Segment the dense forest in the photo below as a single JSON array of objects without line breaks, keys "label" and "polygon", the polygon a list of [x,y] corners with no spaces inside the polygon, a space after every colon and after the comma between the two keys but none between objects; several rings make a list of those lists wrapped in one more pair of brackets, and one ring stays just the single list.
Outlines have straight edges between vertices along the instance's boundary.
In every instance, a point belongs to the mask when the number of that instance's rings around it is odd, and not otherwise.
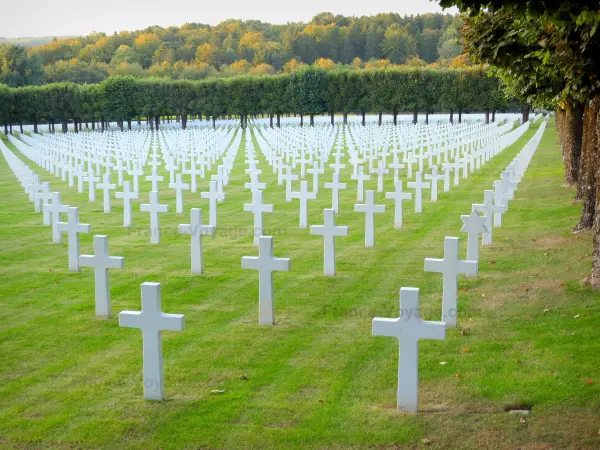
[{"label": "dense forest", "polygon": [[304,65],[312,65],[328,70],[345,68],[364,69],[411,67],[446,68],[459,68],[470,64],[464,56],[458,29],[463,24],[459,16],[432,14],[402,16],[392,13],[358,17],[348,17],[321,12],[308,23],[269,24],[259,21],[228,20],[215,26],[198,23],[187,23],[180,27],[163,28],[156,26],[133,32],[125,31],[109,36],[101,32],[78,38],[58,39],[46,44],[28,48],[0,42],[0,82],[12,87],[43,84],[56,82],[97,83],[113,75],[130,75],[136,77],[156,76],[177,79],[199,80],[210,77],[226,77],[245,74],[258,75],[293,72]]}]

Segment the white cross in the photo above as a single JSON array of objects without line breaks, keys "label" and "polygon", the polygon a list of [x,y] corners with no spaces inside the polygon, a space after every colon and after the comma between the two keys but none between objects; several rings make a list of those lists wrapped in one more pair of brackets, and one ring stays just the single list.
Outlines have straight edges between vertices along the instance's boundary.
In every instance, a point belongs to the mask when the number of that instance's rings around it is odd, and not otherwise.
[{"label": "white cross", "polygon": [[134,164],[132,170],[127,172],[133,177],[133,191],[137,193],[139,193],[139,176],[143,176],[144,172],[140,165],[136,164]]},{"label": "white cross", "polygon": [[494,191],[490,190],[484,190],[484,200],[483,204],[473,204],[472,207],[476,212],[483,214],[487,217],[486,224],[487,232],[483,233],[482,241],[482,245],[491,245],[492,243],[493,213],[501,213],[506,211],[507,207],[503,205],[496,206],[494,200]]},{"label": "white cross", "polygon": [[503,171],[501,175],[502,177],[502,189],[504,193],[508,198],[509,200],[513,200],[514,198],[514,191],[516,188],[516,183],[512,182],[510,178],[510,173],[507,171]]},{"label": "white cross", "polygon": [[68,222],[58,222],[57,226],[60,232],[68,233],[68,254],[69,270],[73,272],[79,272],[79,267],[80,244],[79,235],[81,233],[88,233],[92,230],[90,224],[81,224],[79,221],[79,213],[77,207],[68,207]]},{"label": "white cross", "polygon": [[431,184],[431,201],[435,203],[438,199],[438,181],[444,178],[442,175],[438,174],[438,167],[433,165],[432,169],[432,173],[424,175],[424,179],[430,180]]},{"label": "white cross", "polygon": [[247,212],[252,212],[254,217],[254,227],[253,231],[254,241],[254,245],[259,245],[259,238],[263,233],[263,213],[266,212],[270,213],[273,212],[273,204],[263,204],[263,191],[257,190],[252,193],[252,203],[243,205],[243,210]]},{"label": "white cross", "polygon": [[289,166],[285,167],[285,173],[282,177],[282,178],[286,183],[286,201],[291,201],[292,197],[292,181],[295,181],[299,179],[298,175],[294,175],[291,171],[291,169]]},{"label": "white cross", "polygon": [[203,176],[203,169],[198,170],[197,166],[196,165],[196,160],[192,159],[190,164],[190,168],[187,172],[191,177],[191,192],[196,194],[197,190],[197,175],[199,175]]},{"label": "white cross", "polygon": [[160,232],[159,213],[162,213],[170,211],[168,205],[163,205],[159,204],[159,193],[156,191],[150,191],[150,204],[140,204],[140,211],[150,213],[150,222],[151,244],[160,244]]},{"label": "white cross", "polygon": [[258,190],[262,190],[266,189],[266,184],[259,181],[259,174],[256,172],[252,172],[251,171],[250,176],[251,181],[244,184],[245,189],[250,189],[252,193],[253,193]]},{"label": "white cross", "polygon": [[340,169],[344,169],[346,167],[345,164],[341,164],[339,161],[339,157],[334,164],[330,164],[330,168],[334,169],[335,173],[339,173]]},{"label": "white cross", "polygon": [[99,181],[99,177],[94,176],[94,174],[93,170],[89,170],[87,175],[84,180],[88,182],[88,198],[89,202],[93,202],[96,201],[96,188],[95,183]]},{"label": "white cross", "polygon": [[339,213],[339,190],[343,190],[346,189],[347,185],[346,183],[339,183],[339,173],[333,173],[333,178],[332,182],[326,182],[323,186],[327,189],[332,189],[332,207],[336,213]]},{"label": "white cross", "polygon": [[394,162],[388,165],[389,169],[393,169],[394,182],[399,180],[399,170],[404,168],[406,166],[403,164],[399,163],[396,156],[395,155]]},{"label": "white cross", "polygon": [[113,168],[117,171],[118,177],[118,186],[122,186],[124,181],[123,178],[123,173],[126,168],[125,164],[124,166],[121,159],[117,157],[117,162],[113,166]]},{"label": "white cross", "polygon": [[202,225],[202,210],[199,208],[193,208],[190,210],[191,224],[180,224],[178,228],[180,233],[185,234],[189,234],[191,237],[191,273],[198,274],[203,274],[203,268],[202,235],[214,235],[215,227],[211,225]]},{"label": "white cross", "polygon": [[103,182],[98,184],[97,187],[103,191],[103,197],[104,213],[111,213],[111,201],[110,190],[114,190],[116,187],[116,185],[110,183],[110,178],[111,178],[110,174],[106,173],[103,177]]},{"label": "white cross", "polygon": [[[502,180],[497,180],[493,182],[494,188],[494,202],[495,206],[502,206],[508,208],[509,195],[505,194],[502,189]],[[493,215],[493,227],[500,227],[502,224],[502,212],[495,212]]]},{"label": "white cross", "polygon": [[313,180],[312,191],[316,193],[320,192],[319,191],[319,176],[320,174],[324,174],[324,170],[319,168],[319,165],[317,161],[315,164],[314,162],[312,168],[308,169],[307,168],[307,172],[313,175]]},{"label": "white cross", "polygon": [[398,380],[397,399],[397,410],[404,412],[417,412],[418,406],[418,340],[425,339],[445,340],[446,334],[446,326],[445,322],[426,321],[421,319],[419,311],[419,288],[402,287],[400,291],[400,317],[392,319],[388,318],[374,318],[372,322],[372,335],[380,336],[396,337],[399,341]]},{"label": "white cross", "polygon": [[183,191],[189,189],[190,185],[182,182],[182,174],[176,174],[176,183],[169,183],[169,188],[176,190],[176,214],[182,214],[184,209],[183,204]]},{"label": "white cross", "polygon": [[479,261],[479,234],[487,232],[487,216],[481,216],[473,209],[470,215],[461,215],[461,218],[463,225],[460,231],[468,233],[467,252],[467,260],[475,261]]},{"label": "white cross", "polygon": [[375,213],[381,213],[385,212],[385,205],[376,205],[374,202],[374,190],[366,190],[366,204],[355,204],[354,209],[355,212],[361,212],[365,213],[365,247],[374,247],[374,235],[375,237],[374,216]]},{"label": "white cross", "polygon": [[353,180],[357,180],[358,184],[357,189],[357,201],[363,201],[364,197],[364,181],[370,180],[370,175],[365,175],[363,166],[358,166],[356,175],[352,175],[351,178]]},{"label": "white cross", "polygon": [[458,256],[459,246],[459,238],[455,237],[445,237],[444,242],[444,259],[425,258],[424,270],[427,272],[443,273],[442,321],[449,327],[456,328],[457,324],[457,278],[459,274],[463,274],[476,276],[478,271],[478,261],[460,260]]},{"label": "white cross", "polygon": [[50,204],[52,197],[52,193],[50,189],[50,183],[45,181],[42,185],[41,191],[38,195],[38,199],[40,203],[40,208],[43,213],[43,226],[51,226],[51,215],[50,211],[44,208],[44,204]]},{"label": "white cross", "polygon": [[119,326],[142,329],[143,339],[143,370],[144,398],[148,400],[164,400],[164,381],[161,331],[182,331],[184,326],[184,315],[163,313],[161,309],[161,284],[146,282],[141,285],[142,301],[142,311],[123,311],[119,313]]},{"label": "white cross", "polygon": [[403,227],[403,208],[402,203],[404,200],[408,200],[412,199],[412,193],[404,192],[403,189],[403,181],[395,181],[394,188],[396,189],[392,192],[385,192],[385,198],[390,200],[394,200],[394,228],[398,229]]},{"label": "white cross", "polygon": [[151,175],[145,177],[146,181],[151,181],[152,185],[152,191],[158,191],[158,181],[162,182],[164,179],[164,177],[158,175],[156,166],[153,166]]},{"label": "white cross", "polygon": [[383,192],[383,185],[384,175],[389,173],[389,170],[385,168],[385,164],[382,160],[377,160],[377,168],[372,170],[370,174],[376,174],[378,178],[377,179],[377,192]]},{"label": "white cross", "polygon": [[218,191],[217,181],[209,181],[209,192],[201,192],[201,198],[208,199],[209,201],[209,225],[217,227],[217,201],[218,201],[225,196]]},{"label": "white cross", "polygon": [[415,189],[415,213],[422,213],[422,189],[430,188],[430,182],[422,182],[422,176],[421,172],[417,172],[415,178],[415,182],[408,182],[407,187]]},{"label": "white cross", "polygon": [[123,200],[124,210],[124,227],[130,227],[132,223],[132,219],[131,200],[139,200],[139,193],[130,191],[131,185],[130,181],[124,181],[123,186],[123,192],[116,192],[115,197]]},{"label": "white cross", "polygon": [[70,206],[61,204],[61,192],[52,192],[52,204],[43,204],[43,211],[50,215],[50,223],[52,227],[52,243],[62,243],[62,234],[58,228],[58,224],[61,219],[61,213],[67,213]]},{"label": "white cross", "polygon": [[79,265],[82,267],[93,267],[95,271],[95,309],[96,317],[103,318],[108,318],[111,314],[111,307],[108,269],[123,269],[124,265],[124,258],[109,256],[108,251],[108,236],[104,235],[95,235],[93,240],[94,248],[94,255],[79,255]]},{"label": "white cross", "polygon": [[324,275],[329,276],[336,276],[336,263],[335,240],[336,236],[348,236],[348,226],[336,226],[335,221],[335,209],[324,209],[324,225],[311,225],[310,230],[310,235],[318,235],[324,237]]},{"label": "white cross", "polygon": [[299,199],[300,203],[299,214],[299,228],[303,229],[307,228],[308,224],[308,211],[307,206],[308,200],[312,200],[316,199],[316,194],[308,190],[308,181],[301,181],[300,191],[291,192],[290,197],[292,199]]},{"label": "white cross", "polygon": [[275,325],[274,312],[273,271],[290,271],[290,258],[277,258],[273,257],[273,237],[269,236],[260,236],[259,241],[259,257],[250,257],[246,256],[242,257],[242,269],[251,269],[259,271],[259,323],[263,325]]}]

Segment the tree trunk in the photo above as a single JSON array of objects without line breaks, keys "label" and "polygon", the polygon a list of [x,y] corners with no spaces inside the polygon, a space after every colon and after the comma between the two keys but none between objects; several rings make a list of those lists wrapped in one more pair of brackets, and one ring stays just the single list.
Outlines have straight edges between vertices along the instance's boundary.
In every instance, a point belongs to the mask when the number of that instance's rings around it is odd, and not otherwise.
[{"label": "tree trunk", "polygon": [[418,120],[418,110],[414,110],[413,113],[413,124],[417,124]]},{"label": "tree trunk", "polygon": [[425,122],[427,126],[429,123],[429,111],[426,111],[426,118]]},{"label": "tree trunk", "polygon": [[596,193],[597,189],[597,174],[599,158],[598,153],[598,133],[597,126],[598,116],[600,112],[600,96],[596,96],[589,102],[585,106],[581,152],[581,163],[578,184],[578,192],[580,192],[584,201],[580,221],[574,229],[576,231],[591,229],[594,225],[594,220],[600,218],[600,215],[596,217],[597,197]]},{"label": "tree trunk", "polygon": [[454,122],[454,111],[452,108],[450,111],[450,123],[453,124]]},{"label": "tree trunk", "polygon": [[[213,129],[216,129],[216,119],[214,115],[212,118]],[[208,115],[207,118],[208,120]]]},{"label": "tree trunk", "polygon": [[393,125],[396,126],[397,126],[397,120],[398,114],[399,113],[395,112],[393,114]]},{"label": "tree trunk", "polygon": [[95,131],[96,126],[96,122],[94,118],[91,122],[92,130],[93,131]]},{"label": "tree trunk", "polygon": [[489,109],[486,109],[485,112],[485,124],[489,124],[490,122],[490,113]]},{"label": "tree trunk", "polygon": [[[577,103],[568,102],[564,111],[561,129],[559,132],[563,151],[563,159],[565,170],[564,184],[568,186],[572,185],[578,182],[581,164],[583,161],[582,149],[584,105]],[[576,198],[581,199],[583,195],[582,187],[578,186]]]},{"label": "tree trunk", "polygon": [[68,124],[66,120],[63,120],[62,123],[62,131],[63,133],[67,133],[68,131]]},{"label": "tree trunk", "polygon": [[312,113],[310,116],[310,127],[314,127],[314,116]]},{"label": "tree trunk", "polygon": [[8,125],[6,122],[4,125],[4,134],[6,135],[10,134],[8,132]]},{"label": "tree trunk", "polygon": [[156,115],[158,116],[155,116],[155,128],[157,132],[159,130],[160,120],[160,116]]},{"label": "tree trunk", "polygon": [[331,117],[330,118],[331,126],[334,127],[335,125],[335,120],[334,118],[335,114],[336,113],[332,112],[330,114]]},{"label": "tree trunk", "polygon": [[21,120],[19,124],[20,128],[20,133],[23,134],[24,134],[23,127],[23,123]]},{"label": "tree trunk", "polygon": [[343,114],[343,125],[347,125],[348,121],[348,114],[349,113],[345,112]]},{"label": "tree trunk", "polygon": [[127,120],[128,130],[130,130],[131,132],[132,128],[132,122],[131,118],[128,118]]},{"label": "tree trunk", "polygon": [[38,119],[34,120],[34,132],[35,134],[39,134],[38,131],[38,124],[37,120]]},{"label": "tree trunk", "polygon": [[366,114],[364,111],[360,114],[362,114],[362,125],[363,127],[366,126]]},{"label": "tree trunk", "polygon": [[304,126],[303,125],[303,114],[300,114],[300,127]]},{"label": "tree trunk", "polygon": [[458,123],[461,124],[462,122],[462,109],[459,109],[459,119]]},{"label": "tree trunk", "polygon": [[280,128],[281,122],[280,123],[281,116],[278,112],[277,117],[277,119],[276,124],[278,128]]},{"label": "tree trunk", "polygon": [[496,110],[494,108],[492,111],[492,115],[491,122],[494,123],[495,121]]},{"label": "tree trunk", "polygon": [[382,127],[382,112],[379,112],[378,117],[378,126]]},{"label": "tree trunk", "polygon": [[101,126],[101,131],[104,132],[105,130],[105,120],[102,116],[100,120]]},{"label": "tree trunk", "polygon": [[270,128],[273,128],[273,122],[274,116],[273,114],[269,114],[269,124]]},{"label": "tree trunk", "polygon": [[9,126],[9,130],[11,135],[13,134],[13,130],[12,123],[10,123]]},{"label": "tree trunk", "polygon": [[522,108],[522,119],[521,123],[523,124],[527,122],[529,119],[530,108]]}]

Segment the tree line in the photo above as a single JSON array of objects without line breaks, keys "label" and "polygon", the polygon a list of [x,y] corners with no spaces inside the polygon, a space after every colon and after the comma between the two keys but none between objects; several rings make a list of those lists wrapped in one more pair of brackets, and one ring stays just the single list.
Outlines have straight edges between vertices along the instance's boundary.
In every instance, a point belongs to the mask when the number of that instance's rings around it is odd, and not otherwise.
[{"label": "tree line", "polygon": [[0,82],[12,87],[68,81],[79,83],[97,83],[112,75],[163,76],[179,79],[202,79],[213,76],[234,76],[247,73],[268,74],[292,70],[299,64],[311,65],[318,61],[323,65],[336,66],[372,67],[386,63],[392,65],[414,65],[441,64],[461,54],[463,49],[458,31],[463,22],[458,16],[437,14],[406,16],[391,13],[372,16],[352,17],[322,13],[317,15],[308,23],[292,23],[278,25],[255,21],[227,20],[215,26],[198,23],[189,23],[179,27],[151,27],[137,31],[125,31],[111,35],[96,33],[81,37],[60,39],[28,49],[22,47],[0,43]]},{"label": "tree line", "polygon": [[62,124],[63,131],[67,131],[67,123],[73,121],[77,132],[83,125],[103,129],[106,123],[116,121],[121,129],[131,129],[131,121],[146,119],[152,128],[158,128],[162,117],[176,116],[185,130],[189,116],[214,120],[231,115],[239,118],[244,127],[248,117],[268,113],[271,126],[279,126],[281,115],[298,114],[302,125],[306,116],[310,125],[314,125],[314,116],[329,113],[333,124],[335,114],[342,114],[344,124],[349,113],[361,113],[363,125],[366,113],[378,113],[380,125],[384,113],[393,114],[396,125],[398,113],[411,112],[416,123],[419,113],[424,113],[426,122],[431,113],[445,111],[450,112],[450,120],[461,122],[463,112],[481,111],[486,113],[486,121],[494,120],[495,111],[509,107],[497,77],[489,76],[483,68],[444,70],[419,69],[399,70],[328,71],[311,67],[293,73],[259,77],[241,76],[225,79],[216,78],[198,81],[151,78],[138,79],[130,76],[114,76],[98,84],[84,85],[61,83],[15,88],[0,84],[0,122],[8,133],[13,124],[32,123],[37,134],[39,123],[47,122],[52,132],[56,123]]}]

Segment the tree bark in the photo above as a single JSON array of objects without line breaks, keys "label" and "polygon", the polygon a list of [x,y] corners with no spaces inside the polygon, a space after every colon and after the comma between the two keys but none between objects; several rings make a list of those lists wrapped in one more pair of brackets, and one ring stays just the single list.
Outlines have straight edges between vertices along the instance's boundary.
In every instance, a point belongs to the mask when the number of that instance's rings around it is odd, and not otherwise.
[{"label": "tree bark", "polygon": [[[568,102],[562,115],[561,124],[559,131],[560,139],[563,151],[563,160],[565,168],[564,184],[568,186],[572,185],[578,182],[579,174],[583,156],[582,155],[583,120],[584,110],[584,106],[578,103]],[[584,192],[578,187],[576,198],[581,199]]]},{"label": "tree bark", "polygon": [[273,128],[273,122],[274,116],[273,114],[269,114],[269,124],[270,128]]},{"label": "tree bark", "polygon": [[378,115],[378,126],[382,127],[382,112],[379,112]]},{"label": "tree bark", "polygon": [[330,113],[331,119],[331,126],[333,127],[335,126],[335,122],[334,117],[335,116],[334,112],[332,112]]},{"label": "tree bark", "polygon": [[364,112],[362,112],[362,125],[363,127],[366,126],[366,113]]},{"label": "tree bark", "polygon": [[10,134],[8,132],[8,125],[6,122],[4,125],[4,134],[6,135]]},{"label": "tree bark", "polygon": [[462,109],[459,109],[459,116],[458,123],[461,124],[462,122]]},{"label": "tree bark", "polygon": [[278,112],[277,117],[276,124],[278,129],[279,127],[280,129],[281,121],[280,123],[281,116]]},{"label": "tree bark", "polygon": [[23,127],[23,123],[21,120],[19,124],[20,128],[20,133],[23,134],[24,134]]},{"label": "tree bark", "polygon": [[348,114],[349,113],[345,112],[343,114],[343,124],[344,126],[347,125],[348,121]]},{"label": "tree bark", "polygon": [[34,124],[34,132],[35,134],[39,134],[38,131],[38,124],[37,120],[35,120],[33,126]]},{"label": "tree bark", "polygon": [[598,116],[600,112],[600,96],[597,96],[585,105],[585,109],[583,121],[583,132],[580,159],[581,163],[578,182],[578,192],[581,192],[581,197],[584,201],[580,221],[573,230],[577,231],[591,229],[594,225],[597,203],[597,175],[599,158],[598,153],[598,131],[597,126]]},{"label": "tree bark", "polygon": [[452,108],[450,111],[450,124],[453,124],[454,122],[454,111]]},{"label": "tree bark", "polygon": [[398,114],[399,113],[395,112],[393,114],[393,125],[396,126],[397,126],[397,120]]},{"label": "tree bark", "polygon": [[527,122],[529,119],[530,108],[522,108],[522,119],[521,123],[523,124]]},{"label": "tree bark", "polygon": [[[213,129],[216,129],[216,119],[213,115],[212,119]],[[207,118],[208,120],[208,115]]]},{"label": "tree bark", "polygon": [[62,123],[62,131],[63,133],[67,133],[68,131],[68,124],[66,120],[63,120]]},{"label": "tree bark", "polygon": [[93,131],[95,131],[96,127],[96,122],[94,118],[91,122],[92,130]]},{"label": "tree bark", "polygon": [[485,112],[485,124],[489,124],[490,122],[490,113],[489,109],[486,109]]},{"label": "tree bark", "polygon": [[414,110],[413,113],[413,124],[417,124],[418,120],[418,110]]},{"label": "tree bark", "polygon": [[304,126],[303,125],[303,114],[300,114],[300,127]]},{"label": "tree bark", "polygon": [[159,129],[160,122],[160,118],[157,114],[157,116],[155,116],[155,128],[157,132]]},{"label": "tree bark", "polygon": [[492,111],[492,115],[491,122],[494,123],[495,121],[496,110],[494,108]]},{"label": "tree bark", "polygon": [[427,126],[429,123],[429,111],[426,111],[426,118],[425,122]]},{"label": "tree bark", "polygon": [[312,113],[310,116],[310,127],[314,127],[314,116]]}]

